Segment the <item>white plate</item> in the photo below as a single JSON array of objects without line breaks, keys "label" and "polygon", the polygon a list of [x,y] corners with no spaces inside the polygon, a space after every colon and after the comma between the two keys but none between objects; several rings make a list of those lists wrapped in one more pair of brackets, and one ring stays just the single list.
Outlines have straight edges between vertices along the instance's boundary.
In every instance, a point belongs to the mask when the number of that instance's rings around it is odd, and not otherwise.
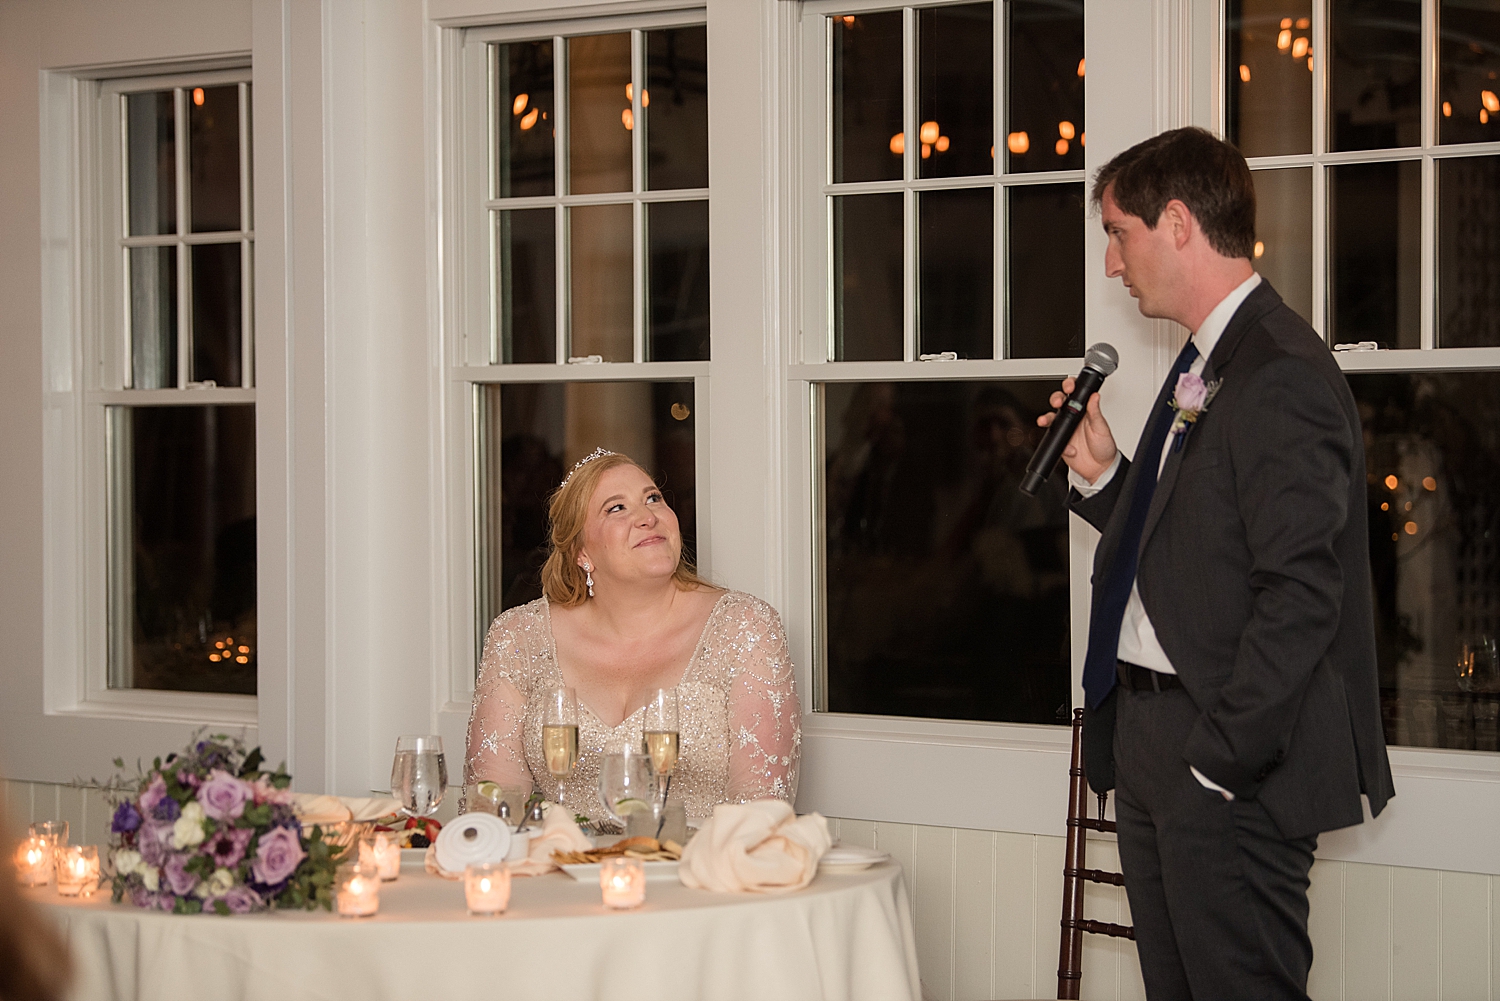
[{"label": "white plate", "polygon": [[839,846],[829,850],[820,861],[819,870],[829,872],[851,872],[860,871],[882,862],[888,861],[891,857],[888,853],[856,846]]},{"label": "white plate", "polygon": [[[647,861],[643,863],[647,881],[666,880],[677,880],[679,861]],[[566,864],[559,866],[577,881],[598,885],[601,863],[590,864]]]}]

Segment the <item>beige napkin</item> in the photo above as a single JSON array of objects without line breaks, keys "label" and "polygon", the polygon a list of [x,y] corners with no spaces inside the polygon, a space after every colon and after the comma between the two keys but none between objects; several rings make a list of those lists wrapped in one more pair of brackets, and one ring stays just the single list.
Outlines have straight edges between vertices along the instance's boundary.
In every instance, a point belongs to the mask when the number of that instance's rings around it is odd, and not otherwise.
[{"label": "beige napkin", "polygon": [[349,821],[352,816],[351,810],[336,796],[305,793],[294,793],[292,797],[292,807],[298,819],[304,826],[316,824],[334,824]]},{"label": "beige napkin", "polygon": [[[533,829],[527,857],[510,863],[510,870],[514,876],[542,875],[559,869],[551,859],[552,851],[588,851],[594,847],[565,808],[553,806],[548,809],[540,832]],[[462,874],[445,871],[437,864],[435,845],[429,847],[424,857],[424,867],[428,873],[452,880],[461,878]]]},{"label": "beige napkin", "polygon": [[832,845],[825,818],[815,812],[797,818],[791,806],[780,799],[766,799],[744,804],[720,804],[686,847],[679,866],[679,880],[688,887],[723,892],[782,893],[806,887],[816,873],[819,861]]},{"label": "beige napkin", "polygon": [[344,797],[340,800],[350,812],[352,821],[363,823],[372,822],[396,814],[400,808],[400,801],[390,797]]}]

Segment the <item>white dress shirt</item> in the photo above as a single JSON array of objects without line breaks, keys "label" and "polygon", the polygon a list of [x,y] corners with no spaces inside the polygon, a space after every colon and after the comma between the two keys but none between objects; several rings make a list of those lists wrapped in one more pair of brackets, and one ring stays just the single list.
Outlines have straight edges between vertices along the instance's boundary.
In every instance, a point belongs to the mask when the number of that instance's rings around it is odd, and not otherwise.
[{"label": "white dress shirt", "polygon": [[[1117,659],[1165,674],[1177,674],[1176,669],[1161,646],[1139,595],[1138,588],[1133,584],[1122,621]],[[1218,303],[1191,337],[1199,353],[1188,371],[1199,376],[1230,320],[1249,294],[1262,281],[1258,274],[1253,274]],[[1107,470],[1092,484],[1070,469],[1068,476],[1070,484],[1084,497],[1092,496],[1109,484],[1121,466],[1121,454],[1117,455]],[[1174,436],[1169,434],[1159,457],[1158,476],[1174,444]],[[1193,768],[1194,774],[1205,786],[1219,791],[1232,798],[1228,792],[1210,781]]]}]

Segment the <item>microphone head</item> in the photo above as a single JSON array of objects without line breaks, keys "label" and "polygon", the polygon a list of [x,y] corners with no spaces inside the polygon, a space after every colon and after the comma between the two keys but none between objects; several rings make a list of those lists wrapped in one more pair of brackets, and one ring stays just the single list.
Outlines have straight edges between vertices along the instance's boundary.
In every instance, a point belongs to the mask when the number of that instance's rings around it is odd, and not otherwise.
[{"label": "microphone head", "polygon": [[1091,368],[1106,376],[1110,375],[1117,369],[1119,362],[1119,357],[1115,348],[1110,344],[1103,342],[1097,342],[1088,349],[1084,361],[1085,367]]}]

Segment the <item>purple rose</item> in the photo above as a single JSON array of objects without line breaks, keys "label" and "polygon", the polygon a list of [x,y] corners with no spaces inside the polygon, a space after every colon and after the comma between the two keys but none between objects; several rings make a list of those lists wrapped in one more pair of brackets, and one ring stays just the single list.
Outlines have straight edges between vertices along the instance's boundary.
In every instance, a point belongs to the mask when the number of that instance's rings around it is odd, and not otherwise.
[{"label": "purple rose", "polygon": [[126,833],[134,831],[140,827],[142,820],[141,814],[132,803],[127,800],[118,805],[112,819],[111,826],[111,831],[115,833]]},{"label": "purple rose", "polygon": [[165,860],[168,850],[166,844],[172,833],[172,824],[160,824],[148,821],[140,827],[137,838],[137,849],[147,863],[153,866],[160,866]]},{"label": "purple rose", "polygon": [[222,898],[231,913],[240,914],[248,913],[263,906],[263,902],[258,894],[248,886],[238,885],[229,890]]},{"label": "purple rose", "polygon": [[204,850],[214,861],[217,867],[234,868],[244,857],[246,848],[254,832],[248,828],[225,828],[213,835],[204,846]]},{"label": "purple rose", "polygon": [[139,795],[139,808],[141,813],[145,815],[153,815],[157,807],[162,800],[168,798],[164,780],[158,773],[144,791]]},{"label": "purple rose", "polygon": [[290,828],[278,827],[262,835],[258,843],[255,860],[251,869],[255,881],[268,886],[282,883],[289,878],[306,855],[300,844],[300,836]]},{"label": "purple rose", "polygon": [[184,867],[189,858],[187,854],[173,854],[162,868],[167,881],[174,893],[185,896],[190,893],[199,881],[199,876],[186,871]]},{"label": "purple rose", "polygon": [[1180,375],[1177,384],[1175,392],[1175,402],[1178,409],[1186,411],[1201,411],[1206,403],[1207,393],[1206,385],[1200,376],[1188,372]]},{"label": "purple rose", "polygon": [[214,770],[207,781],[198,789],[197,800],[202,806],[206,815],[217,820],[233,820],[242,815],[246,803],[253,799],[254,790],[249,784],[221,770]]},{"label": "purple rose", "polygon": [[153,906],[153,895],[143,886],[137,886],[131,889],[130,894],[131,903],[138,908],[145,908]]}]

